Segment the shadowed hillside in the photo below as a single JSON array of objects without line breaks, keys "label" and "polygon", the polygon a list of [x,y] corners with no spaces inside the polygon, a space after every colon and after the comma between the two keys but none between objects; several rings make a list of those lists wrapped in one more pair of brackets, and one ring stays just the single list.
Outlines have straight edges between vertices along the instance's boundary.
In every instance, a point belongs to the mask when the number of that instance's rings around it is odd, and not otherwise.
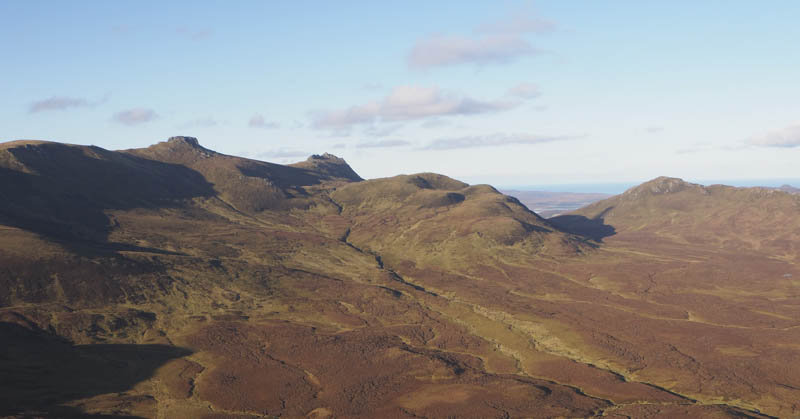
[{"label": "shadowed hillside", "polygon": [[125,394],[138,384],[152,377],[157,369],[171,360],[189,355],[190,351],[177,347],[165,345],[136,345],[112,344],[74,345],[40,329],[22,318],[6,315],[0,323],[0,339],[3,343],[0,349],[0,369],[3,379],[0,383],[0,417],[28,414],[48,418],[81,417],[115,418],[134,417],[127,415],[89,414],[70,402],[105,395],[104,403],[109,407],[133,403],[139,405],[135,412],[149,417],[155,413],[155,401]]},{"label": "shadowed hillside", "polygon": [[357,181],[361,179],[343,160],[331,155],[314,156],[304,163],[291,166],[287,166],[224,155],[205,149],[192,137],[173,137],[169,140],[141,150],[129,150],[125,153],[168,163],[179,164],[198,172],[212,185],[218,197],[239,210],[249,212],[258,212],[266,210],[285,210],[293,208],[307,208],[313,205],[326,205],[324,201],[315,200],[304,188],[327,182],[340,182]]},{"label": "shadowed hillside", "polygon": [[36,142],[17,145],[13,143],[4,145],[0,149],[0,218],[4,224],[19,227],[58,239],[103,242],[113,224],[103,211],[113,209],[152,208],[180,205],[182,201],[197,197],[213,196],[213,191],[202,175],[184,166],[156,161],[122,153],[112,152],[96,147],[74,146],[55,143]]}]

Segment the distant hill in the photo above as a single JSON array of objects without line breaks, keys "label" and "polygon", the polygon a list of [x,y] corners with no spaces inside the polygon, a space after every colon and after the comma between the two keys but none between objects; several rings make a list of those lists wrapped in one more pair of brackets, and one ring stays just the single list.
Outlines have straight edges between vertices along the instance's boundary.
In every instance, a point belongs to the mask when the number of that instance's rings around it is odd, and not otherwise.
[{"label": "distant hill", "polygon": [[626,233],[628,237],[648,237],[647,240],[667,241],[732,249],[745,249],[769,251],[781,255],[795,255],[800,249],[800,196],[779,189],[758,187],[744,188],[721,185],[702,186],[675,178],[660,177],[630,189],[620,195],[594,203],[588,206],[550,220],[555,225],[568,231],[587,233],[598,240],[604,235]]},{"label": "distant hill", "polygon": [[597,193],[552,192],[546,191],[501,190],[502,193],[515,197],[526,206],[543,217],[548,218],[583,207],[597,201],[611,197],[611,194]]},{"label": "distant hill", "polygon": [[776,189],[778,189],[782,191],[791,193],[795,194],[799,194],[800,192],[800,188],[797,188],[790,185],[783,185],[780,187]]}]

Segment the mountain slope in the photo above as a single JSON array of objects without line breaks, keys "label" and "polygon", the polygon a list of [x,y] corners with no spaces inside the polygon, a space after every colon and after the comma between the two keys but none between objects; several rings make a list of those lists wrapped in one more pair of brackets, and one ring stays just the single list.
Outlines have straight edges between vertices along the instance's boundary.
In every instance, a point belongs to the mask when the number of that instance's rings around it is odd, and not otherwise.
[{"label": "mountain slope", "polygon": [[247,212],[260,212],[266,210],[284,210],[294,208],[307,208],[313,205],[326,205],[325,201],[316,200],[304,188],[331,182],[346,182],[362,180],[343,160],[331,155],[315,156],[308,160],[315,163],[286,166],[220,154],[203,148],[194,137],[172,137],[167,141],[139,150],[126,150],[127,154],[143,157],[162,162],[181,165],[199,173],[212,185],[218,197],[240,210]]},{"label": "mountain slope", "polygon": [[330,197],[342,207],[342,215],[352,220],[348,238],[352,243],[379,253],[387,260],[412,259],[417,263],[431,264],[443,267],[463,264],[465,258],[489,256],[496,250],[508,248],[524,248],[529,255],[545,252],[576,252],[581,250],[581,241],[552,227],[548,222],[526,208],[516,199],[502,194],[487,184],[471,186],[438,174],[422,173],[349,184],[339,188]]},{"label": "mountain slope", "polygon": [[[572,388],[536,378],[508,375],[508,358],[492,354],[492,343],[420,304],[428,295],[383,267],[378,256],[360,250],[342,238],[350,222],[328,195],[333,189],[360,179],[344,161],[328,154],[294,166],[283,166],[222,155],[206,149],[190,138],[178,137],[145,149],[116,152],[90,147],[41,142],[3,145],[0,187],[2,216],[0,246],[0,333],[6,345],[0,355],[0,370],[22,365],[31,370],[53,366],[54,355],[34,350],[41,341],[65,339],[72,358],[99,360],[77,363],[58,377],[73,375],[73,380],[49,380],[15,372],[4,380],[1,416],[125,412],[146,417],[206,417],[249,417],[255,414],[302,416],[400,417],[414,414],[437,415],[452,411],[485,417],[499,414],[496,405],[521,415],[590,415],[610,402],[575,392]],[[117,364],[121,359],[135,374],[120,380],[113,394],[98,394],[95,374],[78,374],[83,365]],[[442,391],[460,394],[456,405],[437,396]],[[165,356],[149,357],[145,355],[164,346]],[[30,379],[37,380],[32,391],[23,390]],[[97,344],[118,345],[103,352]],[[485,407],[474,407],[476,398],[485,401]],[[315,350],[297,351],[298,344]],[[493,359],[490,369],[482,358]]]},{"label": "mountain slope", "polygon": [[[176,137],[144,149],[119,151],[41,142],[5,143],[0,150],[0,292],[0,370],[10,372],[1,383],[0,416],[128,415],[138,417],[487,417],[581,417],[617,414],[638,417],[763,417],[756,409],[776,415],[796,414],[800,373],[792,362],[798,337],[796,283],[779,275],[800,275],[793,262],[727,248],[667,246],[645,228],[628,232],[620,219],[620,233],[597,245],[564,231],[488,185],[471,185],[431,173],[363,181],[342,159],[324,154],[287,166],[223,155],[204,148],[192,137]],[[101,392],[105,374],[84,368],[120,373],[109,393]],[[626,234],[650,234],[654,238],[632,248]],[[692,193],[693,187],[678,186],[674,193]]]}]

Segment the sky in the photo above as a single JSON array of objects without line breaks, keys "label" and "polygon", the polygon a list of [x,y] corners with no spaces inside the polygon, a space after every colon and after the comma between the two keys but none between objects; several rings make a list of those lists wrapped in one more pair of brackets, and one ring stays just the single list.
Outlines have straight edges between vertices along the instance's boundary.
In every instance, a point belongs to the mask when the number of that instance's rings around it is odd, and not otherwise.
[{"label": "sky", "polygon": [[638,183],[662,175],[694,180],[721,179],[733,182],[800,178],[800,2],[792,0],[756,1],[435,1],[376,2],[372,1],[81,1],[71,2],[0,0],[0,141],[39,139],[120,149],[145,147],[175,135],[196,136],[203,146],[219,152],[278,163],[295,162],[326,151],[344,158],[365,179],[421,172],[437,172],[471,183],[490,183],[498,186]]}]

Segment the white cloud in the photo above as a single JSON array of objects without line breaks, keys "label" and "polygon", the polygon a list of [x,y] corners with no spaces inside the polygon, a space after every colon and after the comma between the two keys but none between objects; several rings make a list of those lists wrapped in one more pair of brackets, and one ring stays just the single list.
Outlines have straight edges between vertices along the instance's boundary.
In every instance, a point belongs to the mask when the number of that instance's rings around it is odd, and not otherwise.
[{"label": "white cloud", "polygon": [[411,68],[421,69],[462,64],[502,64],[511,62],[521,57],[535,54],[541,52],[531,45],[527,40],[515,35],[489,35],[478,38],[472,38],[461,36],[440,36],[426,38],[420,41],[414,46],[408,56],[407,61]]},{"label": "white cloud", "polygon": [[148,122],[157,118],[158,116],[152,109],[144,108],[132,108],[134,109],[125,110],[117,113],[113,116],[113,120],[121,124],[132,126]]},{"label": "white cloud", "polygon": [[751,145],[766,147],[781,147],[785,148],[800,147],[800,124],[794,125],[782,129],[774,130],[758,136],[754,136],[748,139],[747,143]]},{"label": "white cloud", "polygon": [[401,86],[394,89],[388,96],[382,100],[339,110],[312,113],[312,124],[314,128],[343,128],[358,124],[388,121],[403,121],[421,119],[440,116],[480,114],[507,110],[517,106],[520,102],[503,100],[491,101],[483,101],[461,96],[435,88],[431,88],[411,86]]},{"label": "white cloud", "polygon": [[407,58],[408,65],[412,68],[420,69],[465,64],[485,65],[490,64],[503,64],[511,62],[519,58],[543,52],[523,37],[528,33],[544,33],[554,31],[556,27],[554,22],[524,14],[510,15],[503,19],[480,26],[475,30],[479,35],[475,37],[471,37],[459,35],[435,35],[418,41],[413,47]]},{"label": "white cloud", "polygon": [[514,145],[530,145],[574,139],[576,137],[562,136],[545,136],[526,134],[507,134],[498,133],[489,135],[481,135],[439,139],[433,141],[423,148],[425,150],[445,150],[503,146]]},{"label": "white cloud", "polygon": [[266,120],[262,115],[258,114],[254,114],[250,119],[247,126],[254,128],[275,129],[281,127],[278,123]]},{"label": "white cloud", "polygon": [[358,148],[389,148],[407,146],[412,144],[408,141],[400,140],[383,140],[381,141],[377,141],[360,143],[355,146]]},{"label": "white cloud", "polygon": [[528,83],[521,83],[513,87],[508,90],[508,95],[518,97],[524,99],[530,99],[535,98],[541,95],[540,88],[536,84]]}]

